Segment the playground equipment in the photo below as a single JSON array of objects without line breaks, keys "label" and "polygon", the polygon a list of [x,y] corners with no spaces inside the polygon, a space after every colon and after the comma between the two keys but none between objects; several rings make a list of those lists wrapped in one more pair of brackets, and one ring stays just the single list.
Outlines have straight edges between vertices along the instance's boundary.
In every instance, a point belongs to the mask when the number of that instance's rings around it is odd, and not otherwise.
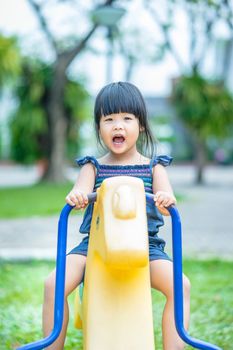
[{"label": "playground equipment", "polygon": [[[105,179],[97,193],[89,195],[89,202],[96,201],[92,220],[88,253],[82,306],[77,307],[76,318],[76,325],[83,328],[84,350],[138,350],[144,348],[148,350],[154,350],[152,309],[149,274],[148,245],[148,240],[145,198],[154,202],[152,194],[145,194],[142,180],[132,177],[121,176]],[[39,341],[22,346],[17,350],[35,350],[44,349],[55,341],[59,335],[62,327],[64,302],[64,290],[66,255],[67,227],[68,216],[72,208],[67,204],[62,210],[59,222],[58,235],[54,319],[54,328],[49,336]],[[193,338],[188,335],[183,325],[182,255],[181,226],[178,210],[172,206],[168,208],[172,219],[172,233],[173,255],[175,322],[178,334],[188,344],[197,349],[210,350],[221,350],[219,347]]]},{"label": "playground equipment", "polygon": [[86,266],[83,300],[83,308],[78,310],[78,320],[82,318],[83,328],[84,349],[93,350],[124,350],[139,350],[143,349],[154,350],[153,322],[148,251],[148,238],[146,214],[146,203],[143,182],[137,178],[129,177],[115,177],[109,181],[105,181],[98,192],[98,200],[94,208]]}]

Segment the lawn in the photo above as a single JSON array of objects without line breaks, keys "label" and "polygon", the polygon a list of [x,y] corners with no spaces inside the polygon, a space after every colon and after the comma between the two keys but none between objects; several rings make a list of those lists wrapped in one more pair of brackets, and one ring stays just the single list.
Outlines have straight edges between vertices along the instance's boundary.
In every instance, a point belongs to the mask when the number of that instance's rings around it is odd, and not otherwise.
[{"label": "lawn", "polygon": [[31,186],[27,186],[21,187],[0,189],[0,218],[13,218],[24,217],[41,216],[54,215],[59,214],[65,202],[65,197],[72,187],[72,183],[58,184],[44,184],[38,184]]},{"label": "lawn", "polygon": [[[0,303],[1,307],[0,318],[0,350],[7,350],[13,349],[22,344],[40,339],[42,337],[41,328],[41,305],[43,297],[43,280],[54,267],[54,262],[38,261],[33,261],[29,262],[0,262]],[[233,350],[233,281],[232,276],[233,266],[233,262],[215,261],[204,261],[184,260],[184,270],[186,274],[190,279],[192,284],[191,307],[191,317],[190,334],[195,337],[214,343],[226,350]],[[153,301],[154,319],[157,350],[162,350],[161,341],[160,320],[164,302],[164,298],[157,292],[153,291]],[[66,345],[66,350],[82,350],[82,333],[75,331],[72,320],[69,325],[67,340]],[[70,299],[71,308],[73,308],[73,295]],[[188,347],[185,349],[192,349]]]},{"label": "lawn", "polygon": [[[73,184],[68,182],[63,184],[40,183],[35,185],[29,186],[18,187],[8,188],[0,188],[0,218],[10,219],[17,218],[39,216],[58,215],[65,203],[65,198],[67,194],[73,186]],[[177,201],[184,200],[184,196],[176,193]],[[82,215],[82,212],[79,213]]]}]

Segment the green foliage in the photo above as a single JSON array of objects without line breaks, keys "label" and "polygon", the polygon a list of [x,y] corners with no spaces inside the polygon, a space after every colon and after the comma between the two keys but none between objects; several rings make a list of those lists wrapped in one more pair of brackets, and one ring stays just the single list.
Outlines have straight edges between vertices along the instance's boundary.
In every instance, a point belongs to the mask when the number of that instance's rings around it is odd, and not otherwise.
[{"label": "green foliage", "polygon": [[[36,261],[28,262],[4,262],[0,263],[0,302],[1,306],[0,321],[0,349],[5,350],[14,349],[23,344],[37,340],[42,339],[42,329],[41,315],[43,296],[43,283],[46,277],[55,266],[54,262]],[[233,338],[232,328],[233,320],[233,315],[230,311],[233,307],[233,301],[232,297],[233,289],[232,272],[233,266],[233,262],[215,261],[206,261],[184,260],[184,273],[189,277],[192,286],[191,291],[191,309],[190,334],[195,337],[216,344],[224,350],[229,350],[232,348]],[[161,319],[165,298],[158,291],[153,291],[152,295],[153,299],[153,307],[156,349],[162,350],[161,331]],[[66,350],[82,350],[82,334],[75,329],[73,325],[73,295],[70,298],[70,319],[66,343]],[[186,349],[192,349],[190,346]]]},{"label": "green foliage", "polygon": [[13,79],[15,79],[20,72],[21,66],[21,60],[19,50],[17,46],[17,42],[16,38],[12,37],[8,37],[8,38],[1,35],[0,36],[0,87],[1,87]]},{"label": "green foliage", "polygon": [[[24,163],[30,163],[42,157],[46,157],[46,150],[45,140],[47,137],[46,111],[44,107],[44,102],[47,98],[49,86],[51,79],[51,69],[43,63],[36,61],[25,60],[20,78],[15,92],[19,102],[18,107],[12,116],[10,127],[11,127],[12,147],[12,158],[17,161]],[[42,145],[44,142],[45,148]]]},{"label": "green foliage", "polygon": [[169,116],[163,115],[159,115],[161,116],[152,117],[151,124],[151,128],[153,133],[160,142],[162,142],[172,144],[173,141],[174,143],[175,136],[171,126],[171,122]]},{"label": "green foliage", "polygon": [[32,163],[36,160],[42,157],[45,157],[46,155],[43,145],[40,140],[42,140],[47,130],[44,111],[38,106],[35,106],[31,109],[24,109],[30,106],[21,105],[21,106],[13,117],[11,124],[11,132],[12,158],[17,161],[27,164]]},{"label": "green foliage", "polygon": [[[11,146],[13,159],[19,162],[28,164],[33,162],[38,159],[43,158],[48,158],[48,146],[50,142],[48,127],[48,102],[52,81],[53,71],[53,67],[41,61],[37,60],[25,59],[22,70],[22,73],[15,91],[18,101],[18,106],[12,116],[10,125],[12,138],[12,142]],[[67,141],[68,154],[72,156],[77,153],[79,145],[78,139],[79,124],[88,116],[88,98],[89,96],[82,83],[66,79],[64,103],[65,116],[68,122]]]},{"label": "green foliage", "polygon": [[65,91],[65,105],[66,115],[68,120],[67,141],[67,155],[69,159],[74,159],[76,156],[81,146],[81,140],[79,132],[81,124],[90,116],[90,98],[88,94],[83,85],[83,84],[75,82],[76,81],[69,80],[67,87]]},{"label": "green foliage", "polygon": [[[0,159],[2,159],[3,153],[2,137],[1,133],[0,131]],[[1,128],[0,130],[1,131]]]},{"label": "green foliage", "polygon": [[211,81],[204,78],[195,72],[192,76],[183,76],[176,82],[173,93],[173,101],[177,111],[178,117],[197,135],[203,140],[209,136],[213,136],[221,138],[229,135],[233,124],[233,99],[231,95],[221,82]]}]

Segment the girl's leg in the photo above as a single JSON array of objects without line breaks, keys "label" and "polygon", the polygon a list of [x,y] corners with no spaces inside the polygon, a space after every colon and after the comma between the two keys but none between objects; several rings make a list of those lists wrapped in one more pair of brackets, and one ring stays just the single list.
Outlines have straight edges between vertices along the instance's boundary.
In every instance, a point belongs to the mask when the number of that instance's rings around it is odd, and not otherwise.
[{"label": "girl's leg", "polygon": [[[185,346],[183,342],[180,338],[175,328],[174,315],[173,288],[173,269],[172,262],[167,260],[155,260],[150,262],[151,286],[156,289],[162,292],[165,296],[167,300],[165,306],[163,314],[162,326],[163,340],[163,350],[182,350]],[[188,327],[189,320],[190,298],[190,283],[187,277],[183,274],[183,285],[184,307],[184,325],[187,330]]]},{"label": "girl's leg", "polygon": [[[69,316],[69,312],[67,298],[70,293],[80,284],[83,277],[85,266],[86,261],[86,257],[82,255],[75,254],[67,255],[66,266],[65,291],[64,317],[62,330],[57,340],[51,345],[46,349],[55,350],[63,350],[64,346],[65,339]],[[54,270],[48,277],[45,282],[44,296],[43,313],[43,330],[44,336],[48,336],[51,332],[53,328],[54,308],[55,282],[55,278],[56,270]]]}]

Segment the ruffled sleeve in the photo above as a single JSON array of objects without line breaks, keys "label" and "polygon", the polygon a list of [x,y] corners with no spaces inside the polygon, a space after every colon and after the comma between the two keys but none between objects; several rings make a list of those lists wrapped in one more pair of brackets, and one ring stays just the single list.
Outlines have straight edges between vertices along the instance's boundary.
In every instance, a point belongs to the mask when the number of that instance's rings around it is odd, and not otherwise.
[{"label": "ruffled sleeve", "polygon": [[98,171],[99,167],[99,164],[96,158],[92,156],[87,156],[80,158],[76,159],[77,164],[80,166],[82,166],[88,163],[92,163],[96,168]]},{"label": "ruffled sleeve", "polygon": [[160,164],[164,166],[165,166],[165,167],[170,165],[173,159],[172,157],[165,155],[162,155],[154,157],[151,161],[151,167],[152,169],[155,165]]}]

